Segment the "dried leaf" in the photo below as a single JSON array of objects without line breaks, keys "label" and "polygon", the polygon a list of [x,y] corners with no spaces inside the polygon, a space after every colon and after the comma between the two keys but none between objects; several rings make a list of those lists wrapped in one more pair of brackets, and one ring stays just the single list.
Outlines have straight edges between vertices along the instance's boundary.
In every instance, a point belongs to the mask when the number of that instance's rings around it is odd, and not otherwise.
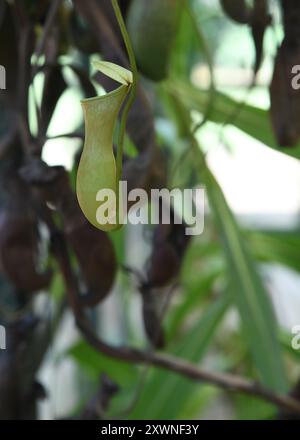
[{"label": "dried leaf", "polygon": [[255,60],[254,71],[256,75],[261,65],[262,60],[263,56],[263,45],[265,33],[267,28],[271,23],[271,17],[268,11],[268,4],[267,0],[255,0],[251,17],[251,25],[252,35],[254,43],[255,49]]},{"label": "dried leaf", "polygon": [[5,195],[2,199],[0,205],[0,266],[1,270],[5,275],[15,286],[26,294],[30,294],[48,286],[51,280],[51,272],[42,272],[38,270],[39,246],[40,236],[39,238],[37,219],[31,203],[31,197],[29,192],[19,179],[16,170],[9,166],[6,172],[1,173],[1,185]]},{"label": "dried leaf", "polygon": [[144,326],[146,334],[153,346],[157,348],[161,348],[165,346],[164,334],[162,326],[160,317],[158,313],[156,301],[156,297],[151,290],[147,289],[141,289],[142,299],[142,310]]},{"label": "dried leaf", "polygon": [[57,209],[63,218],[65,235],[76,256],[84,285],[85,285],[85,293],[82,297],[82,305],[87,306],[93,306],[97,304],[107,296],[110,292],[115,279],[117,267],[115,252],[112,243],[107,234],[92,227],[80,210],[74,194],[70,186],[68,174],[62,167],[49,167],[39,159],[38,158],[22,169],[22,176],[24,180],[38,189],[44,201],[50,203]]},{"label": "dried leaf", "polygon": [[61,66],[57,66],[51,67],[47,70],[45,77],[44,87],[42,99],[40,115],[39,132],[39,136],[43,139],[47,132],[52,117],[58,101],[61,96],[66,88],[66,84],[64,78],[62,74]]},{"label": "dried leaf", "polygon": [[247,4],[247,0],[220,0],[223,10],[227,16],[238,23],[243,24],[249,24],[251,15],[251,11]]},{"label": "dried leaf", "polygon": [[181,263],[185,253],[190,237],[185,234],[185,224],[174,224],[174,211],[172,217],[171,224],[159,224],[155,229],[152,242],[153,247],[151,256],[148,263],[147,278],[145,285],[153,288],[166,286],[168,284],[179,274]]},{"label": "dried leaf", "polygon": [[274,131],[279,145],[285,147],[290,147],[294,146],[298,143],[300,136],[300,122],[299,118],[300,108],[300,92],[293,87],[293,68],[300,64],[300,40],[299,36],[300,20],[300,5],[298,1],[293,0],[289,1],[283,0],[282,5],[284,17],[284,32],[285,34],[283,42],[277,53],[275,63],[274,72],[270,88],[271,102],[271,114]]}]

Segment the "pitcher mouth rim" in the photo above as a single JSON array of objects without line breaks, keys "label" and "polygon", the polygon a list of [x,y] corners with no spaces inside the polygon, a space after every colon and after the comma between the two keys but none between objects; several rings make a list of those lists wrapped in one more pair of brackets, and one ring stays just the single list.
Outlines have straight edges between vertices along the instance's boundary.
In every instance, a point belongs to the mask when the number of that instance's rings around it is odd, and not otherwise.
[{"label": "pitcher mouth rim", "polygon": [[113,96],[118,94],[125,89],[129,88],[132,85],[130,84],[127,85],[123,84],[116,89],[108,93],[106,93],[102,95],[89,98],[85,98],[80,101],[83,106],[86,102],[87,103],[95,101],[100,101],[104,99],[107,99],[108,96]]}]

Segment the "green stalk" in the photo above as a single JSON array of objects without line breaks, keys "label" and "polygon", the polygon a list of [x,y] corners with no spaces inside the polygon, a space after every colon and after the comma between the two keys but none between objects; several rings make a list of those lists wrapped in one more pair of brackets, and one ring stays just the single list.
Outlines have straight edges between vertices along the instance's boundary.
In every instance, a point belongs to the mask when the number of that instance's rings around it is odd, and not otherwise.
[{"label": "green stalk", "polygon": [[137,68],[134,54],[132,46],[121,11],[117,0],[111,0],[115,15],[118,22],[121,33],[125,44],[129,59],[130,65],[130,69],[133,75],[133,82],[131,86],[131,90],[128,98],[124,107],[121,118],[119,131],[117,145],[116,169],[117,185],[117,200],[119,200],[119,182],[121,178],[122,174],[122,167],[123,149],[126,126],[129,111],[134,100],[136,95],[137,83]]}]

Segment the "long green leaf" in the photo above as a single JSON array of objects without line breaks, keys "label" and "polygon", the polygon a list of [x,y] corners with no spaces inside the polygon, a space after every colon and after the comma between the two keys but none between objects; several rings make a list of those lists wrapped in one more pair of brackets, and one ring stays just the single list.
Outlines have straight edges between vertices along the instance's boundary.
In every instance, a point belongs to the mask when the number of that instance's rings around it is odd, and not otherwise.
[{"label": "long green leaf", "polygon": [[238,109],[238,102],[222,93],[216,91],[212,104],[209,92],[200,89],[185,81],[172,79],[165,84],[166,89],[173,95],[177,96],[188,110],[195,110],[206,115],[208,105],[212,105],[206,117],[213,122],[222,124],[229,123],[271,148],[296,158],[300,158],[300,145],[294,148],[279,148],[274,136],[268,111],[246,104],[242,104]]},{"label": "long green leaf", "polygon": [[232,289],[233,298],[237,306],[242,320],[245,337],[261,380],[267,386],[278,391],[286,391],[288,387],[283,364],[280,347],[277,337],[277,329],[276,320],[270,300],[258,273],[255,264],[247,247],[238,225],[228,205],[221,188],[206,164],[204,155],[200,149],[197,142],[190,129],[189,120],[189,111],[185,108],[183,96],[178,97],[178,93],[175,89],[172,94],[172,98],[177,104],[177,115],[181,120],[180,124],[181,128],[185,125],[185,136],[191,143],[195,156],[195,161],[198,165],[198,170],[203,183],[205,184],[211,208],[221,235],[225,252],[229,278]]},{"label": "long green leaf", "polygon": [[241,234],[235,219],[230,210],[220,187],[207,167],[203,175],[212,209],[222,237],[228,265],[228,270],[233,288],[233,297],[237,305],[243,324],[245,337],[247,341],[257,369],[264,384],[272,389],[284,392],[288,387],[284,370],[280,347],[276,336],[277,332],[276,320],[269,297],[257,272],[255,265]]},{"label": "long green leaf", "polygon": [[294,232],[276,231],[248,231],[247,233],[254,255],[261,260],[267,262],[276,262],[295,270],[299,272],[300,270],[300,260],[299,256],[300,242],[300,235],[298,231]]}]

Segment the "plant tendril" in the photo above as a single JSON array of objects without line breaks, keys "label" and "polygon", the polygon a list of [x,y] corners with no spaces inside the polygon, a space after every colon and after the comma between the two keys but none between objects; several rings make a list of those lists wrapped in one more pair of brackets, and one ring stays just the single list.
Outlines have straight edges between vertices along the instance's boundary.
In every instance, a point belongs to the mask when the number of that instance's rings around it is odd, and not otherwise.
[{"label": "plant tendril", "polygon": [[130,67],[133,77],[133,81],[130,87],[131,87],[130,93],[127,100],[122,113],[121,118],[117,144],[116,170],[117,184],[116,191],[117,189],[117,200],[119,200],[119,187],[118,182],[120,181],[122,173],[122,169],[123,147],[127,120],[129,111],[134,100],[136,95],[137,83],[137,68],[134,54],[132,46],[121,11],[117,0],[112,0],[112,4],[116,18],[118,22],[121,33],[125,44],[129,59]]}]

